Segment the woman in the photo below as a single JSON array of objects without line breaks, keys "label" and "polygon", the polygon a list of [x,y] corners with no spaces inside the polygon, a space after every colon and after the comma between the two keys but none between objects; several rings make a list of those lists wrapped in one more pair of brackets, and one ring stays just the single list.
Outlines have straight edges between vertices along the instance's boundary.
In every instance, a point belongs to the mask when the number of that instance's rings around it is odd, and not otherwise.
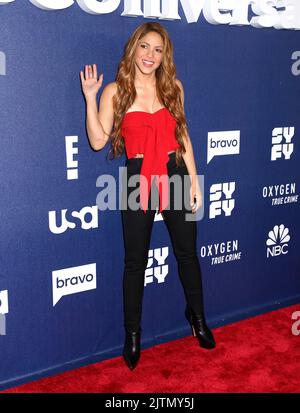
[{"label": "woman", "polygon": [[[212,333],[206,324],[203,303],[201,270],[196,251],[197,226],[195,220],[186,220],[186,213],[195,213],[202,203],[202,196],[198,181],[191,140],[188,134],[184,108],[184,92],[182,84],[176,77],[176,69],[173,59],[173,46],[165,28],[159,22],[148,22],[139,26],[130,37],[125,47],[124,55],[119,65],[116,81],[108,84],[103,90],[97,111],[96,96],[103,82],[103,72],[98,78],[96,64],[85,66],[85,75],[80,71],[82,88],[87,106],[86,124],[89,141],[94,150],[102,150],[110,137],[113,159],[122,154],[125,147],[127,155],[126,164],[128,176],[139,175],[139,198],[141,208],[122,208],[123,233],[125,244],[125,262],[123,279],[125,342],[123,350],[123,357],[128,367],[134,370],[140,358],[141,320],[144,279],[153,222],[156,210],[152,202],[155,187],[159,192],[160,210],[170,234],[187,302],[185,314],[201,347],[212,349],[216,344]],[[184,193],[176,197],[173,187],[169,186],[169,179],[174,176],[189,177],[188,193],[191,209],[185,206]],[[128,202],[133,187],[126,186]],[[180,208],[176,207],[178,201],[183,201]],[[151,185],[156,175],[156,187]]]}]

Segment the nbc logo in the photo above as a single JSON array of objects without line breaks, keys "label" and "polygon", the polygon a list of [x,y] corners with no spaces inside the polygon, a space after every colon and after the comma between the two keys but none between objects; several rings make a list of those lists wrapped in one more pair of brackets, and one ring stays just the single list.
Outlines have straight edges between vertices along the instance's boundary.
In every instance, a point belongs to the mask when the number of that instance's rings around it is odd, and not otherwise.
[{"label": "nbc logo", "polygon": [[287,254],[288,252],[288,243],[290,240],[289,229],[287,228],[282,224],[278,225],[275,225],[271,231],[269,231],[268,236],[268,240],[267,238],[266,245],[268,246],[267,251],[267,257],[273,256],[277,256],[283,254]]}]

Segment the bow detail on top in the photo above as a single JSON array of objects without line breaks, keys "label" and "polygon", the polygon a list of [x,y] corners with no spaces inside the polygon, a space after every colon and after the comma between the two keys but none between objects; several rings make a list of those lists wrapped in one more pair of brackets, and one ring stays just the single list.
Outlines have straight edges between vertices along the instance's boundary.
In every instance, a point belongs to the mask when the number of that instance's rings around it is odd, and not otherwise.
[{"label": "bow detail on top", "polygon": [[154,178],[156,178],[156,183],[159,194],[160,205],[159,212],[160,212],[168,206],[169,200],[169,183],[167,167],[167,162],[169,161],[168,150],[168,141],[166,135],[166,127],[162,127],[161,122],[156,122],[152,117],[143,124],[147,127],[147,132],[145,140],[145,148],[143,160],[141,168],[140,187],[140,203],[142,208],[145,213],[148,208],[149,196]]},{"label": "bow detail on top", "polygon": [[124,117],[122,123],[122,135],[125,141],[126,152],[129,158],[134,157],[136,153],[143,153],[143,157],[140,174],[140,204],[145,214],[148,208],[149,196],[154,178],[155,179],[159,194],[160,207],[158,212],[162,212],[168,205],[169,201],[169,183],[167,165],[169,158],[168,151],[175,150],[180,147],[176,139],[175,131],[176,125],[176,120],[171,114],[167,108],[164,108],[154,113],[139,111],[128,112]]}]

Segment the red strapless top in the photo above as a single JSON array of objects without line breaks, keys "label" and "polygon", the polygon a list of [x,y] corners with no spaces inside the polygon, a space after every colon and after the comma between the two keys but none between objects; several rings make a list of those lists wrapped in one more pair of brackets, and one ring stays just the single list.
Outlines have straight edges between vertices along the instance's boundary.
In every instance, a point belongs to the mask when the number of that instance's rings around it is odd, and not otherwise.
[{"label": "red strapless top", "polygon": [[159,186],[156,181],[159,193],[160,205],[159,213],[167,207],[169,200],[168,189],[169,191],[168,180],[167,163],[169,160],[168,152],[175,150],[180,147],[176,139],[175,131],[176,125],[176,120],[171,114],[167,108],[164,107],[153,113],[141,111],[134,111],[126,113],[123,118],[121,126],[121,133],[124,140],[125,147],[128,159],[134,157],[137,153],[143,153],[142,163],[140,175],[143,175],[140,180],[140,203],[145,213],[147,209],[149,196],[153,179],[155,177],[159,178]]}]

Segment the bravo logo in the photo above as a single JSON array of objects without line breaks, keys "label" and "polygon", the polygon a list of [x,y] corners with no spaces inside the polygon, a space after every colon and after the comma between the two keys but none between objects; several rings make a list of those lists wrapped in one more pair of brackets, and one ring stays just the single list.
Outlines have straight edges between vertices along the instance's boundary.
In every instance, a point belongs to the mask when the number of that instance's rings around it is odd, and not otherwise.
[{"label": "bravo logo", "polygon": [[52,279],[53,301],[53,306],[55,306],[60,299],[64,296],[81,292],[89,290],[96,289],[96,263],[89,264],[58,270],[52,272]]},{"label": "bravo logo", "polygon": [[288,243],[290,240],[289,229],[287,228],[282,224],[280,225],[275,225],[271,231],[269,231],[268,236],[269,237],[266,242],[267,246],[268,246],[267,251],[267,257],[273,256],[277,256],[283,254],[287,254],[288,252]]},{"label": "bravo logo", "polygon": [[232,131],[228,131],[208,132],[208,136],[207,149],[208,147],[207,156],[207,165],[214,156],[228,155],[235,154],[239,154],[240,150],[240,130],[234,130]]}]

